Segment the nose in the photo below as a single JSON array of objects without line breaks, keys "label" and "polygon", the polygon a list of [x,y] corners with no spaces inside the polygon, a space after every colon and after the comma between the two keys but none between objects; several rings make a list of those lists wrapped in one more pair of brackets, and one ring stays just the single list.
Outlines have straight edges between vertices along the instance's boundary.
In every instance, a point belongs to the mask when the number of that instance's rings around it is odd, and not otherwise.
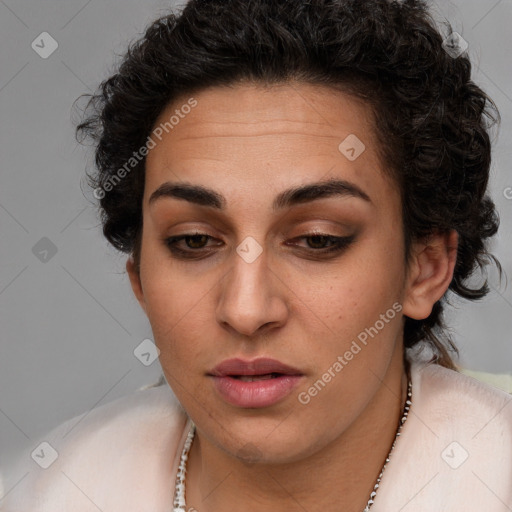
[{"label": "nose", "polygon": [[223,326],[245,336],[253,336],[260,335],[272,328],[280,327],[285,324],[288,314],[288,307],[286,297],[286,288],[276,272],[269,265],[270,260],[265,250],[253,261],[249,262],[234,251],[232,256],[233,262],[230,269],[221,280],[219,300],[216,313],[218,322]]}]

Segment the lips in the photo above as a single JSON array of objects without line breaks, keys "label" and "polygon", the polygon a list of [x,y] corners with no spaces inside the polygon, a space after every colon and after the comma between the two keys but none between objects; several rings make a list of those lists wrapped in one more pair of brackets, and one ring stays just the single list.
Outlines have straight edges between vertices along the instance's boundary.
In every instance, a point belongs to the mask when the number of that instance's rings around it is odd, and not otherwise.
[{"label": "lips", "polygon": [[230,359],[224,361],[214,368],[210,375],[221,377],[230,376],[234,377],[251,376],[293,375],[302,375],[301,371],[276,360],[267,358],[260,358],[252,361],[245,361],[241,359]]},{"label": "lips", "polygon": [[245,382],[252,382],[256,381],[267,380],[279,377],[282,374],[276,373],[270,373],[272,374],[254,375],[233,375],[232,377],[236,379],[238,379]]},{"label": "lips", "polygon": [[247,408],[258,408],[271,406],[282,400],[296,387],[304,375],[301,371],[276,360],[265,358],[260,358],[252,361],[247,361],[240,359],[229,359],[216,366],[208,375],[212,377],[215,389],[224,400],[232,405]]}]

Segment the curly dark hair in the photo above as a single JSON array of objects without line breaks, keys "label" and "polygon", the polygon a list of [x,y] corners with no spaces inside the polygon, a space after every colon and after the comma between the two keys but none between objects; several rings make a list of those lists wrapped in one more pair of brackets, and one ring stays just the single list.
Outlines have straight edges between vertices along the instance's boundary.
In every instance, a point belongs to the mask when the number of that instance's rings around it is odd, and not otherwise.
[{"label": "curly dark hair", "polygon": [[[418,0],[190,0],[179,13],[171,13],[153,22],[142,37],[131,44],[114,74],[100,84],[97,94],[89,95],[84,117],[76,128],[79,142],[89,137],[95,146],[95,171],[87,176],[99,199],[104,235],[119,250],[131,254],[138,266],[140,258],[145,159],[140,157],[127,172],[126,164],[147,142],[159,115],[170,102],[206,88],[248,82],[271,84],[298,82],[331,87],[360,98],[372,108],[383,163],[401,191],[406,258],[408,262],[412,242],[432,234],[456,231],[459,237],[457,260],[449,290],[469,300],[481,299],[489,290],[487,282],[473,289],[468,282],[473,273],[493,261],[501,271],[500,263],[488,252],[484,240],[496,234],[499,222],[493,202],[486,195],[491,158],[490,128],[500,120],[496,105],[471,79],[471,65],[466,53],[456,54],[443,42],[452,33],[448,22],[444,38],[430,14],[426,2]],[[434,305],[431,315],[422,321],[405,317],[404,345],[409,348],[424,340],[432,346],[437,363],[455,369],[450,352],[459,353],[444,327],[443,312],[446,295]],[[118,171],[125,166],[122,180]]]}]

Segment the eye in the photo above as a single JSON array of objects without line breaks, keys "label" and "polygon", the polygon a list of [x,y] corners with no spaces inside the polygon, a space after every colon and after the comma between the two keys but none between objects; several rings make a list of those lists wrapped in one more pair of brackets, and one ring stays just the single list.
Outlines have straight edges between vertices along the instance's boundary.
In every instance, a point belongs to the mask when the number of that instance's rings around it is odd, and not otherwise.
[{"label": "eye", "polygon": [[310,234],[299,237],[293,240],[306,240],[308,247],[306,248],[299,246],[301,248],[307,251],[311,248],[310,252],[316,253],[320,255],[324,253],[340,252],[348,247],[355,239],[355,235],[341,237],[328,234],[314,232]]},{"label": "eye", "polygon": [[[169,248],[172,253],[179,257],[188,258],[196,258],[199,256],[193,253],[204,249],[207,243],[210,239],[213,240],[213,237],[203,233],[195,232],[197,233],[189,233],[173,237],[169,237],[164,240],[165,245]],[[177,245],[184,240],[186,246],[189,250],[183,248]]]},{"label": "eye", "polygon": [[[214,238],[204,233],[194,232],[166,238],[164,243],[175,257],[185,259],[199,259],[214,251],[207,245],[210,240],[215,240]],[[342,237],[316,232],[298,237],[292,240],[306,240],[308,247],[301,246],[293,243],[288,244],[299,248],[299,250],[306,252],[314,256],[321,256],[327,253],[337,253],[346,249],[355,240],[355,235]],[[216,246],[222,245],[222,241],[217,241]],[[178,245],[184,241],[185,247]]]}]

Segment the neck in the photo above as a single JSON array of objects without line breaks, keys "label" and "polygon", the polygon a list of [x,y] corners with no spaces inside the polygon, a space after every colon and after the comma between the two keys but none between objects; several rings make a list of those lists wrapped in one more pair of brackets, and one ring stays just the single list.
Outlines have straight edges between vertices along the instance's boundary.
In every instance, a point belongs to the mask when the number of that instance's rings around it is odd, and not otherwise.
[{"label": "neck", "polygon": [[377,478],[391,449],[407,395],[407,377],[402,359],[391,365],[377,392],[359,417],[335,440],[309,457],[290,464],[249,464],[231,456],[212,444],[197,432],[189,455],[186,480],[186,511],[219,512],[229,503],[231,509],[238,507],[246,512],[281,511],[291,512],[309,510],[343,510],[347,512],[361,512],[365,508]]}]

